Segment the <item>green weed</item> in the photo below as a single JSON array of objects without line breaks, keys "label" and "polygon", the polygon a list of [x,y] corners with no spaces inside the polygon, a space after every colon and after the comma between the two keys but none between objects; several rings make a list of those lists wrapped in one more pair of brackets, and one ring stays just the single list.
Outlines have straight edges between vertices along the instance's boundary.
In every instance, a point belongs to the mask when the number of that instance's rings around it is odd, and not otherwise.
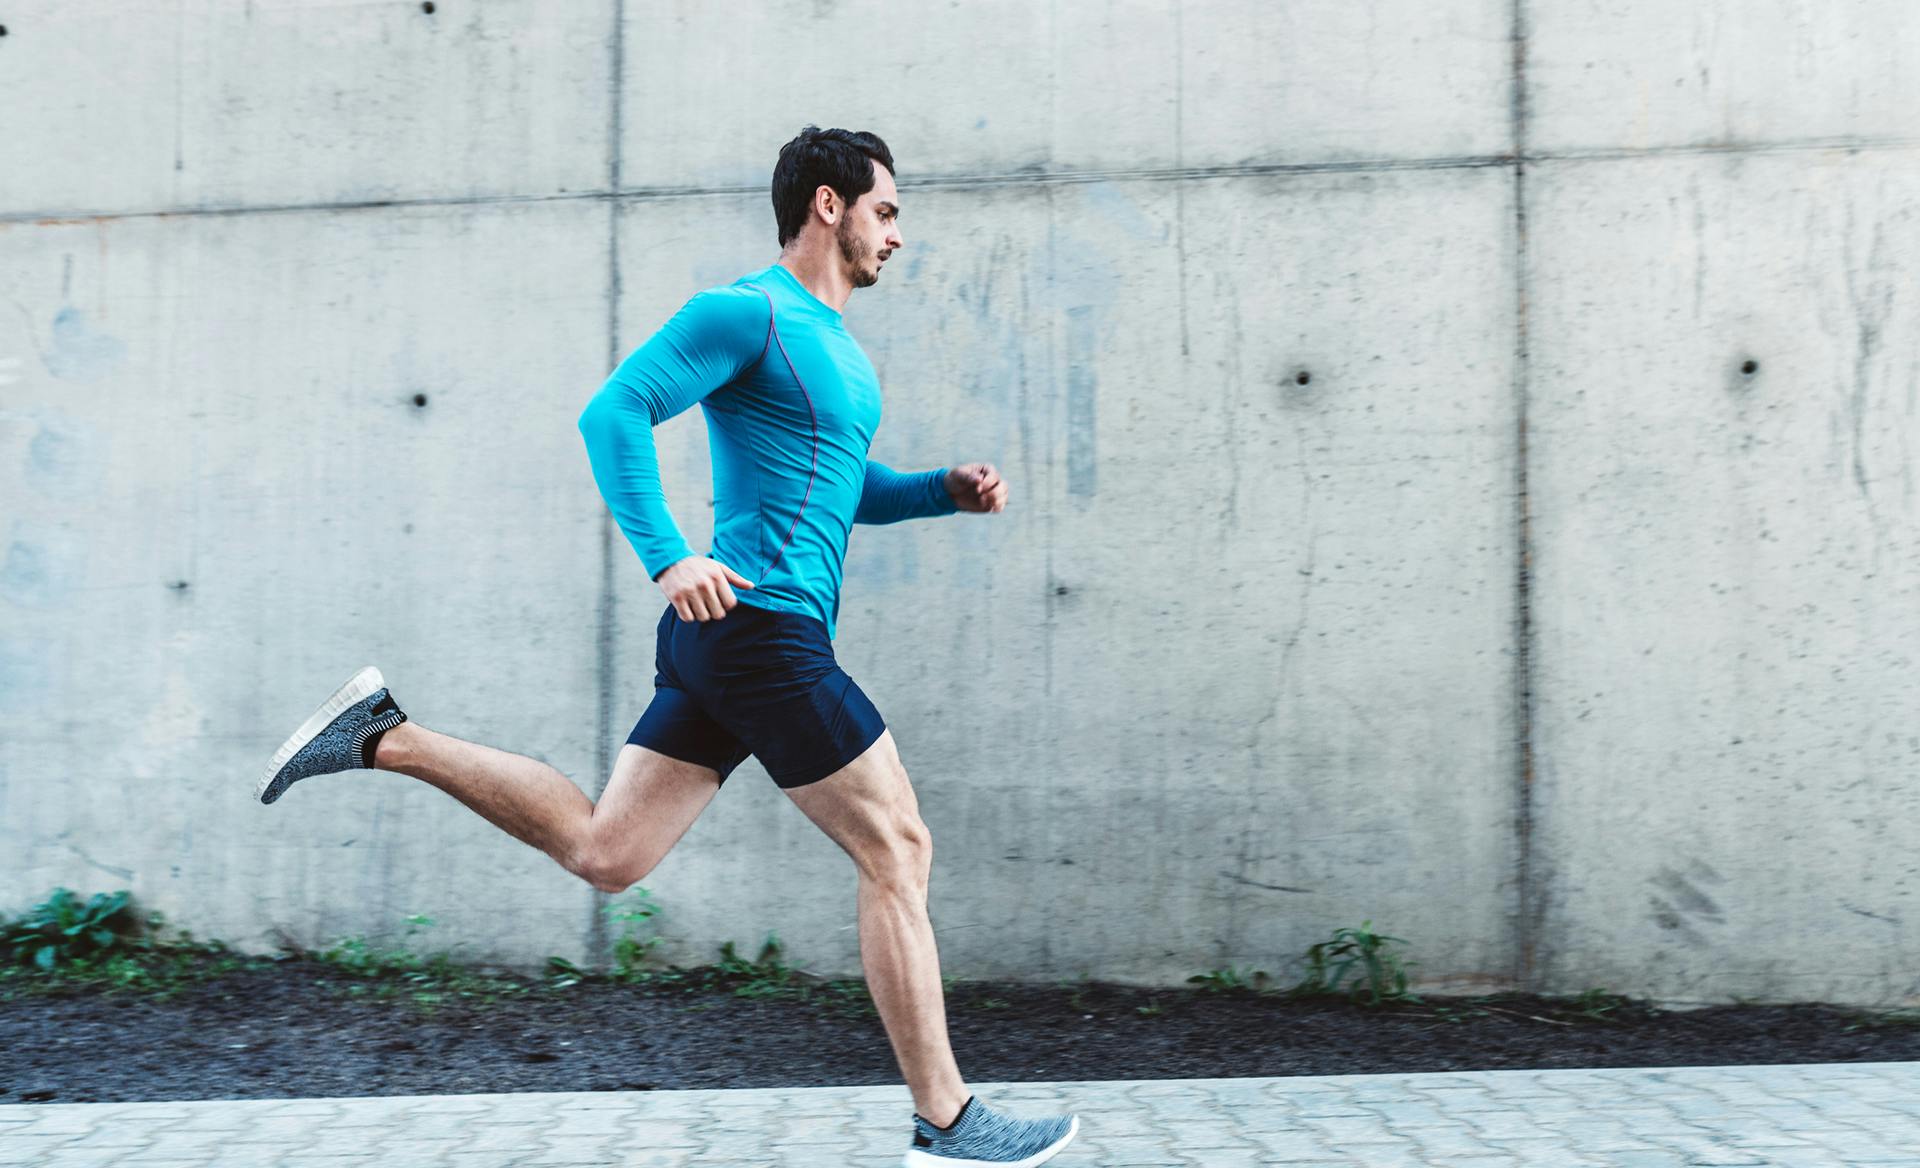
[{"label": "green weed", "polygon": [[84,901],[69,889],[59,887],[44,901],[17,917],[0,919],[0,997],[73,989],[140,992],[168,998],[189,983],[242,967],[248,960],[231,954],[221,942],[199,942],[187,930],[170,930],[160,911],[137,915],[127,890],[97,894]]},{"label": "green weed", "polygon": [[1233,966],[1193,975],[1186,980],[1190,983],[1198,985],[1202,992],[1217,994],[1240,992],[1263,992],[1270,976],[1266,971],[1254,969],[1243,972]]},{"label": "green weed", "polygon": [[659,915],[660,910],[650,891],[643,887],[636,887],[629,898],[608,903],[605,910],[607,917],[621,927],[621,932],[614,942],[612,978],[617,982],[646,981],[648,959],[653,949],[660,943],[654,918]]},{"label": "green weed", "polygon": [[417,934],[435,924],[432,918],[419,913],[405,917],[408,926],[397,947],[379,947],[361,936],[342,938],[319,952],[297,952],[349,978],[339,989],[348,996],[382,999],[404,998],[428,1013],[450,999],[473,999],[485,1002],[528,993],[530,987],[520,979],[492,974],[458,961],[446,950],[427,955],[418,954],[409,946]]},{"label": "green weed", "polygon": [[130,892],[99,893],[84,902],[68,888],[60,887],[45,901],[0,927],[0,950],[8,964],[27,963],[48,974],[60,967],[116,950],[125,951],[141,929],[130,907]]},{"label": "green weed", "polygon": [[1909,1007],[1901,1007],[1881,1011],[1867,1010],[1852,1011],[1852,1021],[1842,1028],[1845,1033],[1861,1029],[1876,1029],[1889,1026],[1920,1026],[1920,1009]]},{"label": "green weed", "polygon": [[1570,1012],[1593,1021],[1613,1021],[1605,1015],[1629,1003],[1630,999],[1599,988],[1591,988],[1572,999]]},{"label": "green weed", "polygon": [[718,962],[690,968],[674,965],[658,966],[651,963],[652,953],[661,938],[652,934],[661,909],[646,889],[637,887],[631,900],[608,905],[608,916],[622,925],[621,936],[614,941],[612,967],[605,973],[583,967],[557,954],[547,959],[546,984],[559,990],[593,980],[642,986],[652,991],[692,993],[725,990],[738,997],[816,1002],[867,1016],[877,1012],[861,979],[823,980],[787,964],[778,934],[770,932],[754,959],[743,956],[731,940],[720,947]]},{"label": "green weed", "polygon": [[1395,943],[1405,944],[1401,939],[1372,932],[1370,919],[1357,929],[1337,928],[1330,939],[1310,946],[1305,957],[1307,975],[1287,992],[1294,997],[1339,996],[1341,982],[1349,972],[1356,972],[1355,982],[1345,995],[1356,1005],[1377,1006],[1387,1002],[1421,1003],[1421,997],[1408,991],[1407,969],[1420,963],[1403,961],[1387,947]]}]

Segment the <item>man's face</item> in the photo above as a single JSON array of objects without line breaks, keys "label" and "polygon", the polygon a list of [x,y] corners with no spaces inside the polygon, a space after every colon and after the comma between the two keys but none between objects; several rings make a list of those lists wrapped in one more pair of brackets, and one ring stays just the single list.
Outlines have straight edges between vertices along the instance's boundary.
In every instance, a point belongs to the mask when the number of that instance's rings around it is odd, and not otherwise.
[{"label": "man's face", "polygon": [[904,242],[898,230],[898,196],[893,178],[886,168],[875,163],[874,167],[875,185],[842,215],[836,228],[836,238],[852,287],[859,288],[871,286],[877,281],[882,263]]}]

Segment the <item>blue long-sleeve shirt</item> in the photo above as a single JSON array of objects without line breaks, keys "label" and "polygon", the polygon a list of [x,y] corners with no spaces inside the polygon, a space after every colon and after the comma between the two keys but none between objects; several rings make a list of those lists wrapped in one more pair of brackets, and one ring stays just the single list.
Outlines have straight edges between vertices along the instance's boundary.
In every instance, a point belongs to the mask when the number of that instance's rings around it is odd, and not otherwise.
[{"label": "blue long-sleeve shirt", "polygon": [[904,475],[866,457],[883,411],[877,373],[836,312],[814,296],[778,263],[697,294],[650,339],[621,362],[589,402],[579,419],[596,483],[626,538],[652,578],[693,552],[667,510],[651,428],[699,402],[706,416],[714,484],[713,558],[755,583],[754,589],[734,589],[741,603],[815,616],[835,635],[847,540],[853,523],[881,524],[955,512],[958,505],[944,488],[946,468]]}]

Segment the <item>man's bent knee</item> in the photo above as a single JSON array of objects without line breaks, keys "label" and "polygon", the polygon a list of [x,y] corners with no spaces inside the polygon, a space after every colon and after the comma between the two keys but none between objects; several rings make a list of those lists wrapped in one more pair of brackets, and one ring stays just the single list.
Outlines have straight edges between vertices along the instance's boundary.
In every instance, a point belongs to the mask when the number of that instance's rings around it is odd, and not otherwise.
[{"label": "man's bent knee", "polygon": [[624,892],[649,874],[652,866],[636,863],[627,857],[611,856],[600,853],[587,853],[577,857],[565,867],[599,891],[611,894]]}]

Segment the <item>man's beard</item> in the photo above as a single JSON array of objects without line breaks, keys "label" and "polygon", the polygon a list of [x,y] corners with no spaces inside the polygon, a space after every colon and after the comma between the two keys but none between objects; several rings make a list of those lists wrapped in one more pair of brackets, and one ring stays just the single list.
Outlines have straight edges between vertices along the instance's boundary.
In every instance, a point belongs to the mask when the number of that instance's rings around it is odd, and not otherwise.
[{"label": "man's beard", "polygon": [[877,282],[879,271],[876,262],[870,271],[867,264],[873,260],[873,252],[865,240],[850,230],[850,220],[843,218],[836,232],[836,238],[841,255],[850,266],[851,283],[855,288],[869,287]]}]

